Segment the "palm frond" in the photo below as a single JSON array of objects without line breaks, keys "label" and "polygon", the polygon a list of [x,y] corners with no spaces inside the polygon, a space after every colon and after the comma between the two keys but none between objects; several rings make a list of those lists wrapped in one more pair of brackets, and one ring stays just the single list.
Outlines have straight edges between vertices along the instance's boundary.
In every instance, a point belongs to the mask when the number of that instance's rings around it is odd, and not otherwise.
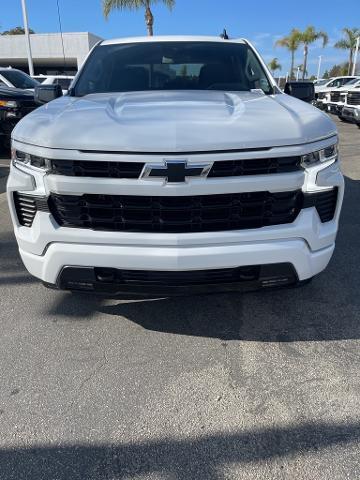
[{"label": "palm frond", "polygon": [[116,9],[121,10],[127,9],[132,10],[137,10],[141,8],[145,8],[149,5],[161,2],[165,4],[169,9],[173,8],[175,4],[175,0],[115,0],[102,0],[103,14],[107,19],[111,11]]}]

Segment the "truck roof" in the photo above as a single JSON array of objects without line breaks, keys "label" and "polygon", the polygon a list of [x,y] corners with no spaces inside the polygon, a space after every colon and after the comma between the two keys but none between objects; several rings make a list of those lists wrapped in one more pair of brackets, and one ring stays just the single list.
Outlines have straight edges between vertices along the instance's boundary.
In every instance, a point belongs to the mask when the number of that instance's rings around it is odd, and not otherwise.
[{"label": "truck roof", "polygon": [[173,36],[152,36],[130,37],[113,39],[105,40],[99,43],[102,45],[108,45],[128,43],[158,42],[166,42],[173,41],[171,42],[194,41],[208,42],[229,43],[247,43],[246,40],[241,38],[237,39],[229,39],[231,40],[224,39],[218,36],[191,36],[175,35]]}]

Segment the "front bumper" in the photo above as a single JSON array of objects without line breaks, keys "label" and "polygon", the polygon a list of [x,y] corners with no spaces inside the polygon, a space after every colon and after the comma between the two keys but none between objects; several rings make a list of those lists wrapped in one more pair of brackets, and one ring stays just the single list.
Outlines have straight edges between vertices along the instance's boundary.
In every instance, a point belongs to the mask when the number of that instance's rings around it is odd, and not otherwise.
[{"label": "front bumper", "polygon": [[327,110],[328,112],[336,115],[340,115],[344,106],[343,104],[342,104],[331,103],[327,104]]},{"label": "front bumper", "polygon": [[[49,284],[64,288],[61,282],[61,273],[65,267],[104,268],[120,270],[171,272],[193,272],[235,268],[246,266],[274,266],[280,264],[290,264],[294,270],[296,282],[308,279],[325,269],[333,253],[343,195],[343,179],[337,162],[320,170],[299,171],[292,173],[202,181],[198,180],[180,185],[166,187],[156,182],[123,182],[116,179],[95,179],[64,177],[56,175],[47,176],[40,172],[28,172],[12,165],[8,183],[8,196],[11,214],[21,257],[26,267],[31,274]],[[333,220],[322,223],[315,207],[303,208],[293,223],[251,229],[192,233],[147,233],[96,231],[79,228],[59,227],[51,213],[38,211],[30,228],[19,224],[13,200],[13,192],[22,192],[45,197],[51,192],[74,195],[78,192],[116,194],[119,190],[128,195],[187,195],[252,191],[283,191],[303,188],[307,192],[317,192],[322,189],[331,189],[336,187],[338,191],[337,205]],[[122,293],[116,284],[116,293]]]},{"label": "front bumper", "polygon": [[341,115],[343,118],[353,123],[360,124],[360,108],[354,108],[347,106],[345,106],[342,110]]},{"label": "front bumper", "polygon": [[53,243],[48,247],[45,254],[41,256],[32,254],[20,249],[20,255],[26,267],[31,274],[50,284],[58,284],[60,274],[64,266],[94,267],[133,270],[166,271],[193,271],[231,268],[241,266],[247,266],[285,263],[289,263],[294,266],[299,280],[304,280],[312,277],[322,271],[327,265],[332,255],[334,248],[334,243],[315,252],[311,251],[305,240],[301,239],[275,240],[253,242],[249,243],[245,242],[231,245],[179,247],[132,246]]}]

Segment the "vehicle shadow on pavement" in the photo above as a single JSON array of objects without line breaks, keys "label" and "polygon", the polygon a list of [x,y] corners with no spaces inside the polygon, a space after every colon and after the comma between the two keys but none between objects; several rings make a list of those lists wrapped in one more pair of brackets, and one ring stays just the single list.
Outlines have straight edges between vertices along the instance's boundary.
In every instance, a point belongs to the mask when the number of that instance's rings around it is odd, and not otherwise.
[{"label": "vehicle shadow on pavement", "polygon": [[29,480],[78,480],[91,479],[98,480],[113,479],[148,478],[159,475],[178,480],[218,480],[223,479],[222,469],[246,464],[268,462],[275,459],[280,472],[284,466],[281,461],[298,454],[317,454],[319,450],[338,445],[353,445],[355,450],[360,437],[360,427],[357,422],[348,425],[336,424],[305,424],[297,427],[273,428],[235,433],[221,433],[200,437],[177,440],[171,438],[114,445],[77,445],[4,449],[0,450],[0,480],[18,480],[22,478]]},{"label": "vehicle shadow on pavement", "polygon": [[99,302],[99,310],[106,314],[124,317],[148,330],[193,336],[211,337],[226,340],[236,340],[274,342],[311,341],[360,338],[360,297],[359,293],[360,277],[360,250],[359,246],[360,230],[360,217],[357,212],[360,201],[360,182],[346,178],[346,192],[336,250],[328,268],[310,284],[301,288],[257,292],[243,294],[239,293],[168,298],[155,301],[129,302],[122,302],[112,305],[103,305]]}]

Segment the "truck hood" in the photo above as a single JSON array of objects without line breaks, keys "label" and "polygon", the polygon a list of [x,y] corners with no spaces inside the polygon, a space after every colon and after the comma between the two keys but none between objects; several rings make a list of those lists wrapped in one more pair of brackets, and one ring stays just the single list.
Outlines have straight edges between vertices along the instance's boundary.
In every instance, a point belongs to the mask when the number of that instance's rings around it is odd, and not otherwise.
[{"label": "truck hood", "polygon": [[267,147],[308,143],[336,133],[336,127],[329,117],[312,106],[308,104],[284,94],[266,96],[260,91],[235,93],[212,91],[163,91],[161,92],[140,92],[105,94],[94,94],[79,98],[67,96],[56,100],[36,110],[20,121],[13,132],[13,138],[19,141],[39,146],[62,149],[122,152],[182,152],[241,149]]}]

